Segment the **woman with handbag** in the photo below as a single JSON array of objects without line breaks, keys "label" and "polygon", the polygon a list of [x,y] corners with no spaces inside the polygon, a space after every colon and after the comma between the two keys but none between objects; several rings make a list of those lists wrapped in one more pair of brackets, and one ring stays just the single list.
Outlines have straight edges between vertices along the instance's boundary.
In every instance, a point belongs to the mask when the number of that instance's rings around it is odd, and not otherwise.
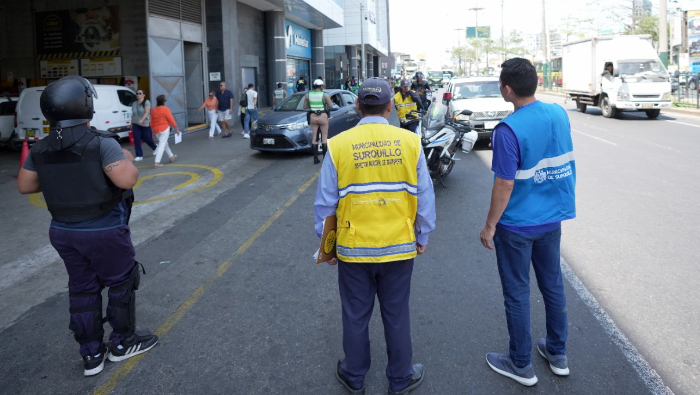
[{"label": "woman with handbag", "polygon": [[210,91],[208,97],[200,107],[199,110],[204,109],[202,108],[207,107],[210,124],[209,137],[210,139],[214,137],[215,130],[217,134],[221,134],[221,127],[217,124],[218,114],[218,100],[215,96],[214,91]]},{"label": "woman with handbag", "polygon": [[143,160],[143,153],[141,145],[142,140],[154,151],[154,155],[157,147],[152,138],[153,133],[150,126],[150,116],[151,104],[149,100],[146,100],[143,90],[136,90],[137,100],[132,103],[132,114],[131,127],[133,135],[135,147],[135,156],[134,161],[139,161]]},{"label": "woman with handbag", "polygon": [[178,155],[173,154],[168,144],[168,140],[170,133],[170,127],[172,126],[178,135],[182,132],[177,129],[177,125],[170,110],[165,105],[166,100],[165,95],[160,95],[156,97],[157,105],[151,112],[151,123],[154,134],[156,136],[159,143],[156,151],[155,168],[160,168],[164,166],[160,162],[164,151],[169,157],[171,163],[175,161]]}]

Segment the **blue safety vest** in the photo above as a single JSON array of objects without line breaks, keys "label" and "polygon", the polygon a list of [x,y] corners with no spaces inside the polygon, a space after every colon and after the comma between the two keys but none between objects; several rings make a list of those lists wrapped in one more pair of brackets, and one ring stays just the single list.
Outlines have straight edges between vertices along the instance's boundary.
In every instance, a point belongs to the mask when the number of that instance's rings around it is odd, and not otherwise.
[{"label": "blue safety vest", "polygon": [[512,129],[519,142],[521,158],[521,163],[516,173],[513,191],[506,209],[499,222],[507,225],[518,226],[526,226],[546,224],[575,218],[575,191],[576,171],[569,120],[565,110],[556,104],[547,104],[538,101],[520,108],[502,121]]}]

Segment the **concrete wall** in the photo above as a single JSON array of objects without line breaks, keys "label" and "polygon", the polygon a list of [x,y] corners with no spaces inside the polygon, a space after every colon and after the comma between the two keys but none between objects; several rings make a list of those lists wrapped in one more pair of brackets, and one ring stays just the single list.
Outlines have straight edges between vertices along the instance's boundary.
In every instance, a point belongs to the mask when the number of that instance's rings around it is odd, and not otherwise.
[{"label": "concrete wall", "polygon": [[[268,83],[265,18],[263,12],[245,4],[239,2],[237,22],[238,28],[238,50],[236,51],[240,62],[240,68],[247,67],[255,67],[257,74],[257,85],[256,89],[259,93],[258,102],[260,107],[268,106],[270,102],[271,91]],[[242,87],[245,87],[251,81],[242,81],[242,76],[239,68],[237,75],[233,76],[239,81],[237,85],[238,90],[233,92],[238,102],[242,93]]]}]

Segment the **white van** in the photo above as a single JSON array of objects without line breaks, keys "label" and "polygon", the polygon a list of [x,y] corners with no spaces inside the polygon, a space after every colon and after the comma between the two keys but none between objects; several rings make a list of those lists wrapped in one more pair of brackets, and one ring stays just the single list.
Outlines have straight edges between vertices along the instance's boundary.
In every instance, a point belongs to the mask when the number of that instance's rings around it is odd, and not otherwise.
[{"label": "white van", "polygon": [[[116,133],[120,138],[127,138],[131,123],[131,103],[136,100],[136,94],[130,89],[122,86],[106,85],[94,85],[98,97],[94,101],[94,115],[90,125],[100,130]],[[17,124],[13,139],[16,146],[21,146],[23,140],[35,141],[47,136],[49,132],[49,124],[41,112],[39,100],[45,86],[26,88],[21,93],[16,108],[16,118]]]},{"label": "white van", "polygon": [[10,139],[14,131],[14,116],[18,98],[17,97],[3,96],[0,99],[0,143],[7,143],[11,141]]}]

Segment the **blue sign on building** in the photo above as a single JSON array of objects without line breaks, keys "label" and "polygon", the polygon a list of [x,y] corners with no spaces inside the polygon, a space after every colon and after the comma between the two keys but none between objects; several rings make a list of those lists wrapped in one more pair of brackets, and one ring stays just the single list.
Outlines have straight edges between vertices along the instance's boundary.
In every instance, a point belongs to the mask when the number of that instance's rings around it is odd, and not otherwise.
[{"label": "blue sign on building", "polygon": [[311,38],[311,34],[310,30],[288,21],[285,21],[286,47],[286,55],[289,56],[309,59],[312,57]]}]

